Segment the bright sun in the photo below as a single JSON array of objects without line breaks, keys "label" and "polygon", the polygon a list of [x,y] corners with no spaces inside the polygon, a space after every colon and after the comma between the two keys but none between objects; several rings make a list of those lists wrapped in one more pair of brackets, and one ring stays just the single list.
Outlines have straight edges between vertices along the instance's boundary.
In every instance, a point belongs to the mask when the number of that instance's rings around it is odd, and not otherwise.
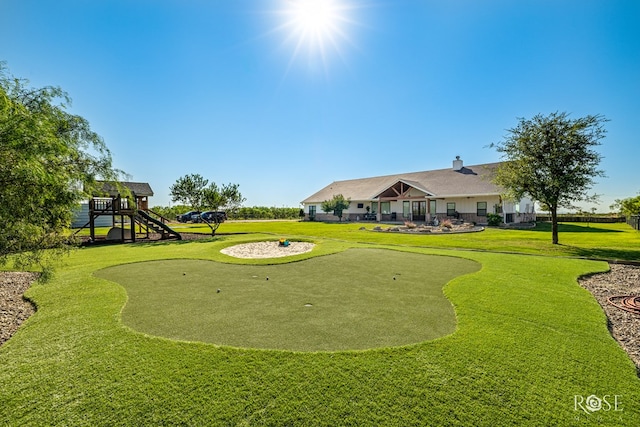
[{"label": "bright sun", "polygon": [[299,0],[292,5],[291,12],[292,23],[297,32],[306,36],[320,38],[329,34],[336,29],[336,24],[340,17],[337,6],[333,0]]},{"label": "bright sun", "polygon": [[347,5],[346,0],[287,0],[278,14],[285,20],[279,29],[289,32],[286,39],[287,44],[292,44],[294,48],[291,63],[305,53],[310,64],[320,64],[326,69],[330,51],[334,51],[341,57],[344,43],[350,42],[346,29],[346,25],[354,23],[348,18],[348,13],[352,6]]}]

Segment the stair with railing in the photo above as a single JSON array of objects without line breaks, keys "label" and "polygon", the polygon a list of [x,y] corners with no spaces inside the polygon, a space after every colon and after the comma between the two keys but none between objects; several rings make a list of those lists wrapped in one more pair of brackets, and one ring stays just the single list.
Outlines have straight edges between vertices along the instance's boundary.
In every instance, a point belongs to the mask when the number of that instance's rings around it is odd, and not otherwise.
[{"label": "stair with railing", "polygon": [[176,231],[166,224],[166,219],[150,209],[146,210],[139,209],[134,217],[136,223],[147,229],[147,231],[152,230],[156,233],[161,234],[161,238],[164,239],[174,238],[178,240],[182,240],[182,236]]}]

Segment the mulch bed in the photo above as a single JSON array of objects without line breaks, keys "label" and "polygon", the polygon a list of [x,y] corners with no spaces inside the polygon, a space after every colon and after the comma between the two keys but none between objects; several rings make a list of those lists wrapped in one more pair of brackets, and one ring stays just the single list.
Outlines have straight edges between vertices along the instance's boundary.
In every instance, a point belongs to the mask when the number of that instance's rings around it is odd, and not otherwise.
[{"label": "mulch bed", "polygon": [[35,273],[21,272],[0,272],[0,345],[7,341],[24,321],[35,312],[35,307],[23,298],[24,293],[32,283],[38,278],[39,274]]},{"label": "mulch bed", "polygon": [[[117,240],[113,241],[107,241],[103,236],[93,241],[91,241],[89,236],[83,236],[79,238],[81,245],[86,246],[109,244],[121,244],[121,242]],[[212,238],[212,234],[198,233],[185,233],[181,232],[182,240],[199,240]],[[162,241],[162,235],[158,233],[149,233],[149,237],[142,237],[138,235],[135,243],[148,243]],[[174,241],[177,239],[168,239],[164,241]],[[128,241],[127,244],[131,244],[133,242]],[[225,233],[215,233],[222,235]]]},{"label": "mulch bed", "polygon": [[[608,318],[610,332],[635,363],[640,373],[640,315],[620,309],[610,304],[607,300],[610,296],[623,295],[640,295],[640,266],[610,264],[611,271],[584,277],[579,280],[580,285],[593,294],[604,310]],[[27,318],[35,312],[35,307],[23,298],[23,294],[38,277],[38,273],[16,272],[0,272],[0,345],[7,341]],[[211,236],[199,235],[189,235],[188,239],[199,239]]]},{"label": "mulch bed", "polygon": [[629,312],[616,307],[608,302],[609,297],[621,295],[631,295],[640,296],[640,267],[620,264],[610,264],[611,272],[584,277],[579,280],[580,285],[593,294],[605,312],[608,318],[609,328],[612,335],[629,355],[640,373],[640,315]]}]

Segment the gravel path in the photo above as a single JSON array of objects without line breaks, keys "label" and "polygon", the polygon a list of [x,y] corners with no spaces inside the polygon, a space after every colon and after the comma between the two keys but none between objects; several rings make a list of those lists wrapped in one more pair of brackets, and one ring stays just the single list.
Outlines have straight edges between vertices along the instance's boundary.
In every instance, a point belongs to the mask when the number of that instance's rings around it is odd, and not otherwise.
[{"label": "gravel path", "polygon": [[23,294],[28,288],[38,277],[38,273],[16,272],[0,272],[0,346],[9,339],[26,319],[35,312],[34,306],[29,302],[23,299]]},{"label": "gravel path", "polygon": [[[640,267],[615,264],[610,264],[611,271],[586,277],[580,279],[580,285],[592,293],[603,308],[609,320],[611,333],[614,337],[630,356],[640,371],[640,316],[617,308],[607,302],[608,297],[618,295],[640,295]],[[34,280],[38,277],[38,273],[0,272],[0,346],[9,339],[17,329],[36,310],[32,304],[24,300],[22,296]],[[278,242],[261,242],[239,245],[223,249],[222,252],[232,256],[243,258],[259,258],[287,256],[310,251],[314,245],[310,243],[300,242],[293,242],[287,247],[278,246]]]}]

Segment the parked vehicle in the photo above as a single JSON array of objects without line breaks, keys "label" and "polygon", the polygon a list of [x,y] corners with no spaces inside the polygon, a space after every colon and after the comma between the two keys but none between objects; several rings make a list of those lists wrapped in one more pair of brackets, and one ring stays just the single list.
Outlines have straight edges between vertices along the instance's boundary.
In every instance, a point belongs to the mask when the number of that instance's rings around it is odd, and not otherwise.
[{"label": "parked vehicle", "polygon": [[195,223],[199,220],[201,212],[199,211],[190,211],[184,214],[178,215],[177,215],[176,219],[178,222],[185,223],[190,221],[194,221],[194,216],[196,219]]},{"label": "parked vehicle", "polygon": [[221,223],[228,219],[227,218],[226,212],[222,211],[207,211],[205,212],[204,212],[200,215],[201,219],[207,222],[212,222]]}]

